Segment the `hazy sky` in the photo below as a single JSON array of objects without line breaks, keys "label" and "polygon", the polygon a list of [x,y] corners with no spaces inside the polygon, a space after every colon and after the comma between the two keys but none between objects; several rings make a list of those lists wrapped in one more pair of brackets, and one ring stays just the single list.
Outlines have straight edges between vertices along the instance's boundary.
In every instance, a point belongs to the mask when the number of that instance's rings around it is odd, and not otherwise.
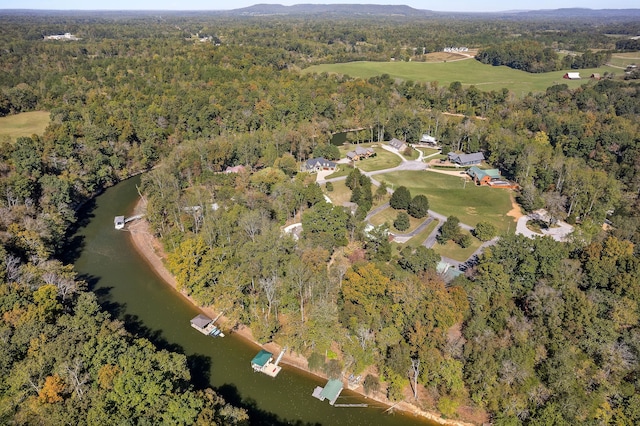
[{"label": "hazy sky", "polygon": [[456,11],[485,12],[511,10],[552,9],[572,7],[581,7],[595,9],[611,8],[615,9],[640,7],[638,0],[540,0],[536,1],[526,0],[447,0],[443,1],[425,0],[365,0],[361,1],[345,0],[301,0],[297,1],[279,0],[106,0],[98,1],[76,0],[0,0],[0,9],[65,9],[88,10],[224,10],[235,9],[262,3],[287,5],[302,4],[387,4],[407,5],[419,9],[442,11]]}]

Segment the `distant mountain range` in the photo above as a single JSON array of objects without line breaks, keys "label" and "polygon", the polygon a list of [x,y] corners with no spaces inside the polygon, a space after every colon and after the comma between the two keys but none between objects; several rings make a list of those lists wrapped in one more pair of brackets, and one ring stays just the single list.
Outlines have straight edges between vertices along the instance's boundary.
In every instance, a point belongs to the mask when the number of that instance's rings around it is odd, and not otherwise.
[{"label": "distant mountain range", "polygon": [[251,16],[288,15],[292,16],[307,15],[325,15],[330,14],[340,16],[362,17],[381,16],[428,17],[459,16],[473,17],[500,16],[508,16],[512,18],[523,18],[590,19],[606,18],[611,19],[629,19],[640,18],[640,9],[600,9],[570,8],[543,10],[516,10],[497,12],[441,12],[417,9],[404,5],[347,4],[301,4],[289,6],[269,4],[257,4],[249,7],[226,11],[225,14]]}]

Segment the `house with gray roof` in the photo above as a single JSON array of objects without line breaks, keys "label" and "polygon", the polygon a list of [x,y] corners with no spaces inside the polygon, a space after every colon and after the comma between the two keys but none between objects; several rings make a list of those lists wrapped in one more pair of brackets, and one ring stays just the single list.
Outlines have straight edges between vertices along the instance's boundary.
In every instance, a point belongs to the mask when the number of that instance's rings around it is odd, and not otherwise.
[{"label": "house with gray roof", "polygon": [[336,168],[336,163],[320,157],[318,158],[310,159],[303,163],[301,169],[304,172],[309,172],[330,171],[334,171]]},{"label": "house with gray roof", "polygon": [[485,158],[482,152],[478,152],[469,154],[461,153],[449,152],[448,157],[449,161],[456,164],[461,166],[465,166],[476,165],[482,163],[485,159]]},{"label": "house with gray roof", "polygon": [[388,145],[395,149],[399,151],[403,151],[405,150],[407,146],[405,142],[398,140],[400,139],[394,138],[392,140],[388,142]]}]

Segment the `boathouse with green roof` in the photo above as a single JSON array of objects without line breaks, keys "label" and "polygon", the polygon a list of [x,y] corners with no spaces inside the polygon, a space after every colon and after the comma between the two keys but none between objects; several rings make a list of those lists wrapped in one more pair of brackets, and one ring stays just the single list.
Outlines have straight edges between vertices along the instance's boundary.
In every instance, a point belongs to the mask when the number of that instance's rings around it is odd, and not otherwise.
[{"label": "boathouse with green roof", "polygon": [[337,399],[342,391],[344,386],[341,380],[335,379],[330,379],[327,383],[323,388],[319,386],[313,391],[312,396],[322,401],[328,398],[330,405],[334,405]]}]

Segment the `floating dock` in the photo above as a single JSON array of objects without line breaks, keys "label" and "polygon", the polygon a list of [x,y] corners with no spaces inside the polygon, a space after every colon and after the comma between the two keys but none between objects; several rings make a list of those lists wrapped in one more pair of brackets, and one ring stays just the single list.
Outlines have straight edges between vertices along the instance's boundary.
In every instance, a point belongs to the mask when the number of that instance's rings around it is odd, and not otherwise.
[{"label": "floating dock", "polygon": [[128,217],[122,216],[116,216],[114,219],[114,225],[115,229],[119,230],[124,229],[126,223],[139,219],[145,216],[143,215],[145,214],[140,214]]},{"label": "floating dock", "polygon": [[278,364],[284,353],[284,350],[283,350],[275,363],[273,363],[273,354],[263,349],[252,359],[251,364],[254,371],[260,372],[265,374],[271,377],[276,377],[282,368]]},{"label": "floating dock", "polygon": [[124,228],[125,224],[125,217],[123,216],[116,216],[114,219],[114,223],[115,229],[119,230]]},{"label": "floating dock", "polygon": [[329,404],[333,406],[342,391],[344,386],[341,380],[335,379],[330,379],[324,387],[317,386],[313,391],[312,396],[322,401],[329,399]]},{"label": "floating dock", "polygon": [[215,337],[224,337],[224,335],[220,329],[215,325],[215,321],[205,315],[199,314],[190,321],[191,326],[203,334],[208,335]]}]

